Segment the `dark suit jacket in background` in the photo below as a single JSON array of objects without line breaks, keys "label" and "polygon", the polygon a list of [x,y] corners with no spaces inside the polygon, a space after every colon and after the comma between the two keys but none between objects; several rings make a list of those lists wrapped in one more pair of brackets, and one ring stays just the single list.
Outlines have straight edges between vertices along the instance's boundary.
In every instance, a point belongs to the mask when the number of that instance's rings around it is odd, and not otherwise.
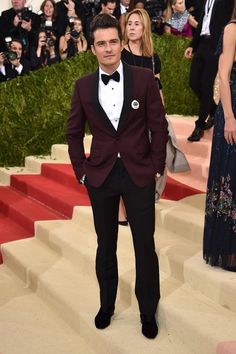
[{"label": "dark suit jacket in background", "polygon": [[[122,160],[131,178],[136,185],[143,186],[153,182],[154,174],[158,172],[162,174],[165,166],[166,150],[166,144],[168,137],[167,123],[160,95],[151,70],[127,65],[123,62],[124,74],[124,102],[117,131],[116,131],[99,103],[98,94],[99,71],[98,71],[82,78],[76,82],[68,124],[67,137],[69,148],[69,153],[76,176],[78,180],[85,174],[90,185],[97,187],[103,183],[115,164],[119,152]],[[86,159],[84,151],[83,143],[85,124],[86,119],[88,121],[93,138],[91,146],[90,157]],[[138,109],[132,108],[132,103],[136,100],[140,104]],[[152,138],[150,143],[148,130],[150,130]]]},{"label": "dark suit jacket in background", "polygon": [[0,82],[2,82],[10,80],[16,78],[16,77],[25,75],[29,73],[30,69],[30,64],[27,59],[22,58],[20,61],[23,66],[23,68],[21,74],[19,74],[15,68],[14,68],[10,62],[8,62],[4,64],[6,72],[6,75],[3,75],[0,71]]},{"label": "dark suit jacket in background", "polygon": [[[3,37],[6,36],[10,36],[15,33],[16,28],[13,24],[14,19],[17,13],[16,12],[13,8],[7,10],[2,12],[1,17],[1,23],[2,29],[1,29],[3,33]],[[32,25],[32,29],[33,31],[37,31],[40,25],[40,17],[36,14],[33,12],[31,13]]]},{"label": "dark suit jacket in background", "polygon": [[[210,24],[210,29],[211,37],[209,40],[209,45],[213,51],[215,51],[221,34],[224,27],[229,21],[231,17],[233,9],[234,4],[234,0],[216,0],[213,7],[212,12],[212,14]],[[203,11],[202,15],[192,41],[190,45],[193,49],[194,53],[196,51],[200,40],[200,35],[202,28],[203,20],[205,11]],[[203,9],[205,9],[206,0],[205,0],[203,5]]]}]

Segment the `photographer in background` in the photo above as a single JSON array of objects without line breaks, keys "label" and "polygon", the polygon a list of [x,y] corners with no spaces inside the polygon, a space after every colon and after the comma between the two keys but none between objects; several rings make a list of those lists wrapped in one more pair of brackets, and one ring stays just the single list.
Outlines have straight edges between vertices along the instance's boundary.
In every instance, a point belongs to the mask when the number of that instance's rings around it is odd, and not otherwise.
[{"label": "photographer in background", "polygon": [[65,35],[61,36],[60,39],[59,44],[60,58],[63,60],[67,58],[73,57],[76,54],[87,50],[87,41],[83,34],[82,20],[77,17],[72,17],[74,18],[70,18],[70,22],[69,25],[66,30]]},{"label": "photographer in background", "polygon": [[45,28],[50,21],[53,33],[57,40],[57,44],[56,45],[58,49],[59,41],[59,34],[58,32],[59,22],[56,10],[56,2],[53,0],[44,0],[40,7],[40,13],[41,11],[40,18],[40,28]]},{"label": "photographer in background", "polygon": [[30,65],[28,61],[22,56],[23,51],[22,48],[22,43],[17,39],[13,39],[10,43],[6,52],[1,52],[0,55],[0,82],[8,81],[9,80],[17,77],[18,76],[22,76],[29,73],[30,69]]},{"label": "photographer in background", "polygon": [[32,70],[36,70],[44,67],[50,65],[54,64],[59,61],[59,57],[55,47],[56,41],[56,39],[53,34],[50,30],[42,29],[38,32],[37,45],[31,48],[30,53],[30,62]]},{"label": "photographer in background", "polygon": [[25,7],[26,0],[12,0],[12,8],[2,12],[1,17],[1,26],[2,34],[3,38],[9,36],[13,38],[18,38],[22,43],[24,47],[25,55],[28,56],[29,48],[31,44],[34,40],[36,31],[38,30],[40,22],[39,16],[32,12],[31,9]]},{"label": "photographer in background", "polygon": [[145,8],[149,15],[151,20],[151,28],[152,32],[161,35],[164,33],[164,23],[165,25],[164,17],[166,16],[167,8],[169,1],[165,0],[147,0],[146,3]]},{"label": "photographer in background", "polygon": [[83,28],[85,28],[86,22],[85,16],[84,13],[84,9],[81,0],[62,0],[56,3],[56,10],[58,19],[59,29],[58,27],[59,36],[60,36],[64,35],[67,27],[69,23],[69,19],[72,17],[78,17],[80,18],[82,22]]}]

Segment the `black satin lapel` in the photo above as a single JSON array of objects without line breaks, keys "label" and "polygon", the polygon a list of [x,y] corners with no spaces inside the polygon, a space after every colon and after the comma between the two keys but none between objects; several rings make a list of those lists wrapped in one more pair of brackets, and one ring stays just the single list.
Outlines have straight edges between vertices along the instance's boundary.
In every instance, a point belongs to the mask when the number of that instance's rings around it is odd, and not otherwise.
[{"label": "black satin lapel", "polygon": [[131,108],[131,104],[133,89],[133,75],[131,67],[123,62],[124,83],[124,101],[121,113],[118,127],[118,131],[120,131],[124,125],[125,122],[128,116],[128,112],[129,112]]},{"label": "black satin lapel", "polygon": [[91,90],[92,102],[94,102],[96,104],[94,105],[96,114],[101,121],[112,133],[116,133],[116,131],[111,122],[107,116],[105,112],[100,104],[98,94],[99,73],[99,70],[97,70],[94,74],[92,79],[91,86]]}]

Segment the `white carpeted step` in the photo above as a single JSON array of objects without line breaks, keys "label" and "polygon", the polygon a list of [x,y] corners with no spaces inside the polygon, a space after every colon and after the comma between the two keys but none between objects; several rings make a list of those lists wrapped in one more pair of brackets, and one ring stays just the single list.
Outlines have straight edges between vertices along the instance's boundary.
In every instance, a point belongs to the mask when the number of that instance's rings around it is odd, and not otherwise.
[{"label": "white carpeted step", "polygon": [[0,265],[0,324],[0,354],[76,354],[81,353],[92,354],[96,353],[83,339],[45,304],[39,297],[8,269],[5,265]]},{"label": "white carpeted step", "polygon": [[56,160],[60,160],[65,162],[70,163],[70,160],[68,152],[68,145],[64,144],[53,144],[51,148],[51,156]]},{"label": "white carpeted step", "polygon": [[194,291],[189,285],[183,285],[167,297],[160,303],[159,312],[160,321],[163,321],[168,329],[179,337],[184,345],[188,345],[190,352],[197,354],[201,353],[208,354],[215,354],[216,350],[217,344],[221,342],[233,341],[236,337],[236,314],[215,303],[197,291]]},{"label": "white carpeted step", "polygon": [[10,186],[11,176],[11,175],[16,174],[38,174],[38,172],[36,172],[24,167],[0,167],[0,185],[3,186]]},{"label": "white carpeted step", "polygon": [[8,186],[10,185],[11,175],[17,174],[26,175],[30,174],[32,175],[39,174],[41,173],[41,169],[42,163],[59,163],[64,161],[57,161],[50,156],[27,156],[25,159],[25,166],[23,167],[0,167],[0,184],[3,185]]},{"label": "white carpeted step", "polygon": [[64,161],[62,160],[57,160],[53,158],[51,157],[53,156],[27,156],[25,159],[25,167],[29,170],[33,171],[39,174],[41,173],[41,167],[43,163],[49,163],[51,164],[56,163],[56,164],[60,163],[64,163]]},{"label": "white carpeted step", "polygon": [[[36,237],[71,262],[74,266],[87,273],[91,277],[95,278],[94,265],[97,243],[96,245],[96,237],[93,225],[91,208],[87,207],[77,207],[80,211],[80,220],[72,221],[41,221],[36,223]],[[134,266],[134,253],[131,235],[129,227],[120,227],[118,242],[118,259],[120,280],[119,293],[120,298],[129,305],[137,302],[134,293],[134,281],[135,277]],[[183,280],[183,259],[186,259],[186,255],[182,253],[176,257],[175,253],[171,253],[170,249],[178,246],[178,236],[174,235],[171,240],[167,237],[166,232],[162,238],[161,232],[158,232],[157,237],[158,238],[157,247],[161,256],[163,270],[174,276],[179,280]],[[193,246],[194,252],[189,245],[189,257],[196,253],[195,247],[199,250],[198,244]],[[186,240],[181,240],[185,246],[184,249],[186,253]],[[166,286],[170,286],[166,280]]]},{"label": "white carpeted step", "polygon": [[200,157],[205,160],[205,159],[209,160],[211,151],[211,143],[209,143],[209,141],[205,139],[200,141],[196,143],[192,143],[187,140],[187,136],[182,134],[183,133],[179,133],[177,137],[179,149],[184,152],[187,156],[191,156]]},{"label": "white carpeted step", "polygon": [[[212,267],[204,262],[201,251],[194,256],[187,260],[184,265],[184,275],[185,281],[189,283],[192,287],[194,289],[198,290],[211,299],[220,304],[224,307],[231,310],[236,312],[236,273],[232,272],[226,271],[218,267]],[[236,334],[235,337],[236,340]]]},{"label": "white carpeted step", "polygon": [[[42,221],[36,223],[36,237],[61,255],[66,258],[82,271],[86,271],[89,275],[95,278],[94,263],[96,248],[96,238],[93,226],[91,207],[76,207],[77,214],[73,221]],[[160,267],[162,271],[180,281],[189,281],[186,278],[186,272],[187,266],[201,250],[201,244],[182,237],[161,227],[157,226],[155,237],[157,250],[159,255]],[[133,289],[134,287],[134,256],[131,233],[129,227],[120,227],[118,242],[118,258],[120,278],[120,298],[129,304],[136,302]],[[203,281],[197,285],[204,288],[204,272],[202,272]],[[190,204],[194,201],[190,198],[186,201]],[[194,271],[193,274],[200,269],[193,266]],[[232,302],[230,291],[228,295]],[[211,269],[213,278],[214,271]],[[192,274],[190,269],[189,276]],[[214,284],[209,284],[214,287]],[[218,284],[219,288],[222,285]]]},{"label": "white carpeted step", "polygon": [[[202,244],[203,227],[204,219],[204,211],[198,208],[198,204],[196,207],[189,204],[184,200],[181,200],[174,206],[161,212],[161,218],[162,222],[160,226],[165,229],[180,235],[181,236],[198,243]],[[204,198],[204,195],[199,197],[200,199]],[[194,200],[194,197],[189,197],[193,200]],[[198,201],[198,197],[195,199]]]},{"label": "white carpeted step", "polygon": [[[190,354],[189,349],[184,347],[180,342],[177,337],[173,337],[169,331],[168,332],[164,326],[160,325],[160,333],[156,340],[150,341],[144,338],[141,334],[141,328],[138,311],[131,307],[126,309],[122,304],[118,302],[115,316],[111,326],[107,329],[103,331],[97,330],[94,325],[93,320],[98,308],[98,288],[96,282],[89,277],[85,272],[82,275],[78,268],[74,266],[62,257],[51,251],[39,241],[35,239],[30,239],[3,245],[3,252],[4,260],[11,269],[17,272],[26,283],[28,287],[32,289],[74,329],[89,345],[97,354],[138,353],[143,354],[147,351],[153,354],[157,352],[163,354]],[[87,354],[86,350],[78,352]]]},{"label": "white carpeted step", "polygon": [[[140,328],[137,310],[132,307],[125,309],[123,304],[118,302],[116,314],[112,326],[105,331],[97,331],[93,324],[93,317],[98,307],[98,291],[96,282],[89,277],[86,273],[82,274],[77,267],[74,267],[62,257],[51,252],[39,240],[31,239],[3,245],[3,254],[7,265],[18,271],[25,280],[26,284],[35,291],[65,320],[87,341],[92,337],[97,345],[90,343],[94,351],[98,345],[98,353],[108,352],[113,353],[130,353],[134,343],[136,343],[136,348],[133,352],[144,353],[143,339],[141,334],[139,338]],[[233,340],[236,332],[236,314],[224,309],[188,286],[185,285],[171,291],[166,297],[162,297],[159,307],[159,317],[160,327],[166,342],[165,329],[170,334],[174,333],[173,339],[178,337],[186,348],[188,354],[202,352],[212,354],[218,342]],[[152,342],[148,350],[151,353],[156,351],[162,352],[160,340],[160,348]],[[122,341],[128,333],[128,338],[127,342]],[[179,349],[173,352],[178,353]],[[140,352],[138,348],[143,348]]]},{"label": "white carpeted step", "polygon": [[[68,145],[66,144],[53,144],[51,150],[51,155],[53,159],[59,160],[70,163],[70,160],[68,152]],[[84,148],[86,153],[89,153],[92,139],[92,135],[86,135],[84,138]]]},{"label": "white carpeted step", "polygon": [[163,228],[159,228],[156,232],[156,246],[158,253],[160,266],[161,270],[182,282],[184,282],[184,266],[186,261],[194,255],[199,252],[201,248],[200,244],[187,239],[178,235],[178,234],[168,231]]}]

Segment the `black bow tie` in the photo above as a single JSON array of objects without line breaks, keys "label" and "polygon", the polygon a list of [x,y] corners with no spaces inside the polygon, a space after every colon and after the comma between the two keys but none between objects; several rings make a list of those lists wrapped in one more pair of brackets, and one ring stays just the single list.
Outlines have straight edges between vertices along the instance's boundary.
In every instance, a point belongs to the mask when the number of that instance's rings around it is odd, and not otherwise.
[{"label": "black bow tie", "polygon": [[101,74],[101,78],[104,84],[107,85],[110,79],[114,79],[112,80],[119,82],[120,80],[120,75],[118,71],[116,71],[111,75]]}]

